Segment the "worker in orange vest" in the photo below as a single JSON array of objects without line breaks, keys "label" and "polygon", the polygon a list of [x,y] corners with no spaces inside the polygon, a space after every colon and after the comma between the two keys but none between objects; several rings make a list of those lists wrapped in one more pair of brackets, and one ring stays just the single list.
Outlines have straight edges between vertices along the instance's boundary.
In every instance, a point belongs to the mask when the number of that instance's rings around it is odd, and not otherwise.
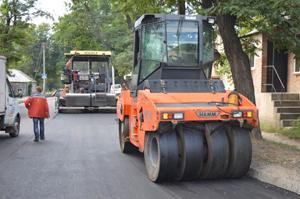
[{"label": "worker in orange vest", "polygon": [[45,132],[44,123],[44,119],[50,117],[48,104],[47,100],[43,94],[42,93],[42,89],[39,85],[36,88],[36,93],[34,94],[25,101],[25,106],[28,110],[28,116],[33,119],[34,134],[35,136],[34,142],[38,142],[39,140],[43,140],[45,139],[44,130]]}]

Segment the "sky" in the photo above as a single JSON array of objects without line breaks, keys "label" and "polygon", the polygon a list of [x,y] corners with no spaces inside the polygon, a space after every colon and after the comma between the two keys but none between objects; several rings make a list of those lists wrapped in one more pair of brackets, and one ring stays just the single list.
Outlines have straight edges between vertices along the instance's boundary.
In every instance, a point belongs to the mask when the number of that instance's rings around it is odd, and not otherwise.
[{"label": "sky", "polygon": [[[63,16],[67,11],[66,7],[65,6],[65,2],[69,3],[72,1],[70,0],[38,0],[36,4],[38,8],[42,10],[50,13],[54,18],[55,22],[57,22],[59,17],[59,16]],[[39,17],[32,20],[35,24],[47,23],[51,23],[52,25],[53,21],[51,19],[47,19],[44,17]]]}]

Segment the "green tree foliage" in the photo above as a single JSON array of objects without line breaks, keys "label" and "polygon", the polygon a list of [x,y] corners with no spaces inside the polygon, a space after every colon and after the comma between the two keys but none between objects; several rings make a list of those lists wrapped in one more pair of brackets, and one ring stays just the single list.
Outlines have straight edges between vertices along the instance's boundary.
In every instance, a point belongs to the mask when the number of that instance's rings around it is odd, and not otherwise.
[{"label": "green tree foliage", "polygon": [[42,43],[45,43],[47,47],[46,54],[47,71],[48,75],[48,81],[50,88],[58,86],[58,71],[56,67],[56,63],[62,56],[58,46],[51,38],[51,26],[47,24],[42,24],[38,26],[32,24],[31,19],[38,16],[45,16],[50,17],[50,15],[36,8],[36,4],[37,0],[3,0],[0,5],[0,54],[6,56],[8,68],[17,68],[39,81],[41,81],[42,55],[41,47]]},{"label": "green tree foliage", "polygon": [[[267,0],[263,1],[257,0],[228,0],[219,1],[209,0],[212,4],[206,11],[206,13],[214,15],[221,15],[228,14],[236,17],[236,30],[240,37],[246,33],[252,30],[257,30],[267,35],[269,39],[273,41],[277,48],[291,51],[296,53],[299,49],[298,47],[300,43],[300,39],[296,37],[296,34],[300,32],[300,25],[299,27],[300,19],[299,15],[300,13],[300,0]],[[206,3],[206,0],[202,1]],[[204,9],[201,6],[200,9]]]},{"label": "green tree foliage", "polygon": [[[297,51],[299,44],[299,39],[297,40],[295,35],[299,31],[299,0],[268,0],[264,1],[258,0],[186,0],[185,7],[188,13],[195,13],[216,16],[219,22],[218,25],[222,32],[221,36],[224,41],[231,41],[226,43],[225,52],[232,70],[234,79],[238,90],[254,101],[254,87],[245,85],[252,85],[252,81],[250,69],[250,63],[247,55],[254,52],[255,48],[254,41],[248,38],[241,39],[240,37],[255,29],[266,34],[270,40],[272,40],[277,48],[287,49],[293,52]],[[153,11],[166,12],[168,13],[176,11],[176,7],[180,10],[184,1],[178,0],[162,0],[142,1],[138,4],[133,0],[114,0],[114,4],[118,6],[123,14],[133,19],[144,13],[150,13]],[[245,78],[250,81],[243,84],[236,84],[241,81],[239,78]],[[236,48],[230,48],[230,45],[236,46]]]},{"label": "green tree foliage", "polygon": [[32,17],[39,16],[44,16],[48,14],[40,10],[36,9],[35,5],[37,0],[4,0],[0,5],[0,54],[7,56],[9,66],[16,66],[21,59],[25,59],[26,53],[28,50],[28,46],[32,43],[34,39],[33,35],[34,27],[29,22]]},{"label": "green tree foliage", "polygon": [[[271,39],[278,48],[287,49],[293,52],[298,52],[299,40],[295,38],[295,33],[299,32],[299,15],[300,11],[299,0],[268,0],[264,1],[256,0],[142,0],[138,1],[130,0],[73,0],[68,6],[69,12],[58,20],[53,29],[47,24],[36,26],[30,23],[30,18],[47,14],[35,8],[36,0],[3,0],[0,4],[0,53],[8,57],[10,67],[16,67],[39,78],[41,62],[41,43],[45,42],[47,47],[46,60],[50,87],[57,86],[59,81],[59,73],[65,62],[63,53],[74,49],[83,50],[113,50],[113,64],[121,77],[131,71],[132,63],[132,46],[133,42],[132,29],[135,20],[144,13],[176,13],[201,14],[217,16],[220,22],[226,18],[232,20],[219,29],[231,27],[230,31],[223,31],[222,37],[235,38],[237,46],[242,45],[241,51],[225,53],[229,61],[222,61],[230,64],[231,69],[235,68],[234,73],[245,78],[244,73],[250,73],[249,61],[246,56],[249,52],[253,54],[253,41],[244,37],[239,39],[248,32],[255,29],[264,33]],[[230,59],[235,53],[241,53],[244,60],[241,64]],[[238,78],[233,75],[233,79]],[[241,88],[242,92],[246,91]]]},{"label": "green tree foliage", "polygon": [[[300,11],[299,0],[268,0],[264,1],[254,0],[203,0],[198,3],[198,12],[203,12],[206,14],[217,16],[217,22],[224,45],[225,53],[229,61],[234,82],[237,90],[246,96],[252,101],[255,102],[254,88],[250,68],[250,64],[245,47],[251,46],[250,40],[241,40],[240,35],[241,37],[245,33],[255,29],[267,35],[270,40],[274,43],[277,48],[285,50],[289,50],[296,53],[299,45],[299,40],[295,36],[297,32],[300,32],[299,24],[300,20],[299,15]],[[244,82],[244,84],[240,84],[240,82]]]},{"label": "green tree foliage", "polygon": [[42,45],[45,44],[45,52],[46,72],[48,77],[47,80],[47,85],[48,89],[56,88],[60,86],[60,76],[61,66],[64,65],[64,55],[63,48],[52,38],[51,27],[49,24],[41,24],[35,28],[34,35],[36,39],[32,46],[29,54],[31,62],[24,63],[25,66],[31,65],[32,70],[35,78],[39,82],[41,82],[42,66],[43,62],[42,57]]},{"label": "green tree foliage", "polygon": [[119,11],[114,10],[112,4],[107,0],[97,1],[99,0],[84,1],[74,0],[69,6],[70,13],[60,18],[59,22],[55,24],[53,38],[58,44],[64,47],[65,52],[76,49],[79,50],[109,50],[113,51],[113,64],[120,75],[126,75],[130,70],[132,59],[132,35],[131,30],[126,22],[126,16],[119,13]]}]

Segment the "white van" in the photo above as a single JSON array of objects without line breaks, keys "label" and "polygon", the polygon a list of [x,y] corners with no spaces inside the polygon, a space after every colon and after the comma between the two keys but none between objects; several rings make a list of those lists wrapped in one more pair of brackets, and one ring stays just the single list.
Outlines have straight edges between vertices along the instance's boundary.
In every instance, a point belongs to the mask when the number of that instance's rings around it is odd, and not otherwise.
[{"label": "white van", "polygon": [[2,56],[0,56],[0,130],[4,130],[7,133],[12,137],[16,137],[19,135],[20,127],[20,119],[21,121],[18,102],[11,86],[6,76],[6,58]]}]

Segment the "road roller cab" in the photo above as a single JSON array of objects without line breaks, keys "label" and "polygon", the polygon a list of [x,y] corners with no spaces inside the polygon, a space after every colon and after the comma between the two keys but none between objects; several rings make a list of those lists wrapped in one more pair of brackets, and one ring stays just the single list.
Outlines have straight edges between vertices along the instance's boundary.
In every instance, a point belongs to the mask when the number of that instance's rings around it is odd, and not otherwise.
[{"label": "road roller cab", "polygon": [[117,103],[117,112],[119,120],[119,136],[121,151],[125,153],[129,153],[134,150],[144,152],[145,163],[149,179],[155,182],[174,180],[205,179],[231,177],[231,178],[243,176],[248,170],[251,162],[251,142],[249,134],[250,130],[257,125],[257,111],[255,105],[242,95],[233,91],[226,91],[221,80],[211,78],[212,63],[214,62],[213,30],[214,18],[203,16],[191,16],[156,14],[148,14],[141,17],[136,21],[134,31],[135,38],[134,43],[134,65],[131,80],[124,86]]}]

